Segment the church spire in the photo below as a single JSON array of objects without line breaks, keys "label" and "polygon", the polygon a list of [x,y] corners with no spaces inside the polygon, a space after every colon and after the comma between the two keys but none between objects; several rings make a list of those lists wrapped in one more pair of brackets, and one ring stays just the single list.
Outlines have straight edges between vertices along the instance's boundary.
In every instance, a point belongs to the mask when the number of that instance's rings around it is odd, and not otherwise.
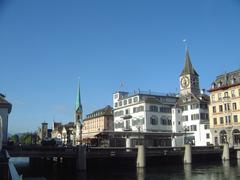
[{"label": "church spire", "polygon": [[82,113],[81,97],[80,92],[80,81],[78,84],[77,94],[75,106],[75,111],[77,112],[81,112]]},{"label": "church spire", "polygon": [[191,62],[188,48],[186,48],[185,63],[184,68],[180,76],[187,75],[189,74],[198,76],[198,75],[194,68],[193,67]]}]

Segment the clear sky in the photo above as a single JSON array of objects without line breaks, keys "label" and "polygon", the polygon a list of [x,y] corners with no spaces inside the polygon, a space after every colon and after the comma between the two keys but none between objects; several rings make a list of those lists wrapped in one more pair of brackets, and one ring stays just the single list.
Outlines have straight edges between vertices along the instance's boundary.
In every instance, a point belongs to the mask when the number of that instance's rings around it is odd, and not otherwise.
[{"label": "clear sky", "polygon": [[[53,120],[65,123],[74,119],[74,107],[77,89],[78,77],[80,77],[81,93],[84,115],[107,105],[112,105],[112,94],[119,89],[132,92],[137,89],[168,93],[175,92],[179,87],[178,79],[184,64],[185,48],[182,40],[187,39],[192,62],[200,77],[201,88],[209,88],[211,83],[218,74],[240,68],[240,0],[234,0],[139,0],[14,0],[0,0],[0,92],[7,95],[7,99],[14,105],[9,118],[9,133],[35,131],[42,121],[52,124]],[[120,88],[120,81],[125,81],[124,87]]]}]

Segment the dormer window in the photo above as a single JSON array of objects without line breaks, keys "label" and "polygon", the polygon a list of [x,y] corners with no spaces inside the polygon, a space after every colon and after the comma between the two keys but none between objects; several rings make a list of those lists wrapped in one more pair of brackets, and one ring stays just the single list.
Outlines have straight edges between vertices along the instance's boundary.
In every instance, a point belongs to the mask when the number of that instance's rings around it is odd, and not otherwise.
[{"label": "dormer window", "polygon": [[218,83],[218,87],[221,87],[222,85],[222,83],[221,79]]},{"label": "dormer window", "polygon": [[213,82],[212,84],[212,88],[213,90],[216,86],[215,82]]},{"label": "dormer window", "polygon": [[236,78],[234,76],[231,81],[232,84],[235,84],[236,82]]}]

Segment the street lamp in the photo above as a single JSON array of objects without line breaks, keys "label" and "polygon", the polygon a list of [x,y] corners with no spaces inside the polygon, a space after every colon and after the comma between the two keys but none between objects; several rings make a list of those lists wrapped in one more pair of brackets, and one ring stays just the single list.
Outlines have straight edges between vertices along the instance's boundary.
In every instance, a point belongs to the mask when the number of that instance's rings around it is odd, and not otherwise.
[{"label": "street lamp", "polygon": [[189,131],[189,127],[185,125],[183,128],[184,130],[184,144],[186,144],[186,134],[187,136],[186,132]]}]

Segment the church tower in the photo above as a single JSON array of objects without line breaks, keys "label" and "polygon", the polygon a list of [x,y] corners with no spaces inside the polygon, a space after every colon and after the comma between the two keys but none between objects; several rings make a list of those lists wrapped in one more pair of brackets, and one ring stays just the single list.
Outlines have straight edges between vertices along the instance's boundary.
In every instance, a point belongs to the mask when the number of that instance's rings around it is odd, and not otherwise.
[{"label": "church tower", "polygon": [[77,94],[75,106],[75,118],[76,134],[76,141],[79,142],[82,140],[82,122],[83,124],[82,117],[82,106],[81,102],[80,89],[80,82],[78,85]]},{"label": "church tower", "polygon": [[193,67],[190,58],[189,51],[190,50],[186,49],[185,62],[184,68],[180,76],[180,95],[186,95],[192,93],[196,95],[200,94],[199,80],[199,76],[198,74]]}]

